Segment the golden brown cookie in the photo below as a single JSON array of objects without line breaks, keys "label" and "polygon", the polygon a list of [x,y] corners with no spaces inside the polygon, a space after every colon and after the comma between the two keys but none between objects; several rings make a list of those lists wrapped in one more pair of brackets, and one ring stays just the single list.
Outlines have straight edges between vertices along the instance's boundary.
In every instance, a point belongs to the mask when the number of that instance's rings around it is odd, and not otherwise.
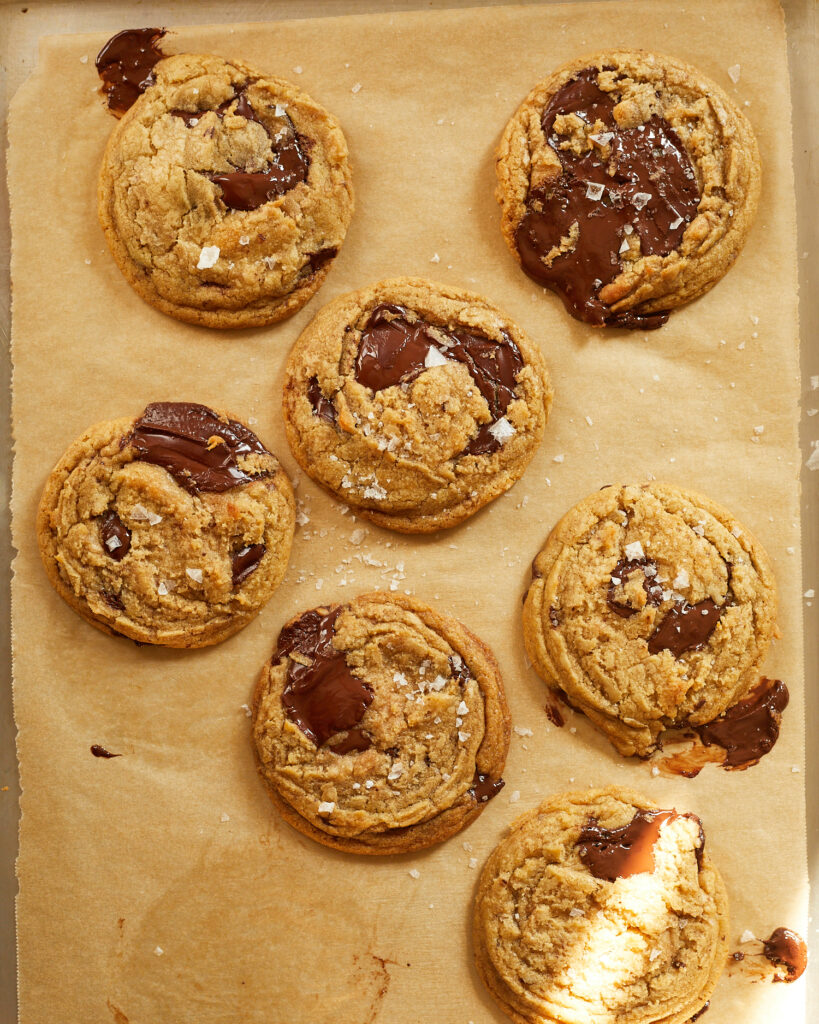
[{"label": "golden brown cookie", "polygon": [[502,1010],[518,1024],[683,1024],[704,1008],[723,968],[727,956],[728,906],[723,881],[707,855],[701,823],[694,814],[659,809],[655,803],[629,790],[611,787],[557,795],[517,820],[487,861],[480,879],[473,920],[474,952],[479,973]]},{"label": "golden brown cookie", "polygon": [[671,310],[705,293],[727,272],[741,250],[755,216],[760,188],[760,162],[756,141],[748,121],[722,89],[695,68],[675,59],[642,51],[608,51],[573,60],[536,85],[505,128],[496,156],[497,198],[502,208],[502,232],[511,251],[529,277],[558,293],[571,315],[590,324],[645,329],[661,326]]},{"label": "golden brown cookie", "polygon": [[311,477],[362,515],[384,527],[407,533],[430,532],[455,525],[510,488],[523,473],[540,442],[551,405],[552,392],[541,352],[509,317],[478,295],[419,279],[396,278],[341,296],[322,309],[299,337],[287,362],[283,407],[288,440],[296,460]]},{"label": "golden brown cookie", "polygon": [[122,67],[151,49],[143,36],[159,29],[116,36],[97,58],[101,73],[119,72],[119,89],[133,103],[115,127],[105,151],[98,187],[99,217],[109,245],[121,272],[142,298],[162,312],[191,323],[218,328],[262,326],[283,319],[300,309],[320,286],[342,244],[353,211],[353,194],[345,139],[335,119],[315,101],[284,79],[267,77],[240,62],[209,55],[181,54],[154,61],[143,93],[122,80]]},{"label": "golden brown cookie", "polygon": [[277,587],[286,571],[295,523],[295,504],[291,485],[275,456],[242,424],[199,404],[166,402],[149,405],[138,419],[125,418],[94,425],[65,452],[47,481],[38,511],[37,532],[43,562],[53,587],[80,616],[106,633],[123,635],[140,642],[175,647],[202,647],[226,639],[252,621]]},{"label": "golden brown cookie", "polygon": [[486,802],[503,786],[502,774],[509,742],[510,724],[499,668],[489,648],[454,618],[408,597],[371,592],[342,605],[322,606],[295,617],[282,629],[275,652],[261,674],[253,705],[253,734],[259,770],[274,803],[288,823],[314,840],[347,852],[370,854],[406,853],[443,841],[477,818]]},{"label": "golden brown cookie", "polygon": [[535,668],[551,687],[589,717],[623,755],[649,755],[664,729],[699,725],[711,721],[742,699],[757,682],[759,667],[776,632],[776,588],[769,559],[759,543],[725,509],[701,495],[666,484],[652,483],[638,486],[608,486],[580,502],[555,526],[533,564],[533,578],[524,604],[523,622],[525,646]]}]

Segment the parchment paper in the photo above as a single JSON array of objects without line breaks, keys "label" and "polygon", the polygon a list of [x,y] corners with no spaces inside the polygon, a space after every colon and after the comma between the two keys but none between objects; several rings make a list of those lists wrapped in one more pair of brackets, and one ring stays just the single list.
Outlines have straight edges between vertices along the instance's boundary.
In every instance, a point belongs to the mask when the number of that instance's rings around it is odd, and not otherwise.
[{"label": "parchment paper", "polygon": [[[179,30],[166,37],[167,51],[210,50],[294,79],[339,117],[351,149],[358,206],[344,249],[321,292],[299,315],[271,329],[224,334],[180,324],[152,310],[129,289],[106,251],[95,213],[96,172],[113,121],[100,105],[93,60],[106,35],[44,38],[38,69],[14,99],[10,123],[14,325],[14,593],[15,702],[23,790],[18,913],[21,1020],[26,1024],[393,1024],[503,1021],[473,971],[468,926],[478,869],[514,817],[560,789],[617,782],[702,816],[710,850],[730,889],[733,945],[746,928],[763,937],[782,923],[806,934],[807,878],[804,835],[804,735],[798,497],[795,227],[788,86],[782,13],[773,1],[689,0],[685,7],[643,1],[421,13]],[[518,486],[464,526],[431,538],[403,538],[367,525],[364,542],[353,545],[354,518],[302,476],[297,491],[309,520],[298,530],[287,580],[253,625],[218,648],[185,652],[150,649],[100,635],[74,615],[51,590],[39,562],[33,526],[38,495],[55,460],[79,433],[96,420],[136,414],[151,400],[184,399],[226,407],[245,418],[295,475],[279,417],[282,370],[291,342],[322,304],[343,291],[395,274],[415,274],[472,288],[500,304],[542,344],[557,394],[543,446]],[[707,767],[696,780],[652,776],[646,764],[623,761],[580,715],[558,731],[545,719],[543,684],[525,662],[518,616],[530,562],[554,522],[572,503],[604,484],[653,477],[700,489],[727,506],[761,539],[772,557],[779,582],[781,638],[766,662],[766,673],[785,679],[793,695],[778,746],[759,766],[738,774]],[[602,334],[576,322],[519,271],[500,238],[492,153],[502,127],[534,82],[577,53],[637,45],[689,60],[745,104],[761,145],[765,180],[757,223],[735,269],[713,290],[653,334]],[[282,623],[297,611],[390,583],[455,613],[492,646],[501,663],[514,722],[534,735],[513,735],[504,790],[469,830],[425,854],[385,859],[346,857],[312,843],[281,823],[255,774],[245,704]],[[725,973],[712,999],[708,1022],[803,1022],[804,986],[759,984]],[[108,761],[90,756],[92,742],[124,756]]]}]

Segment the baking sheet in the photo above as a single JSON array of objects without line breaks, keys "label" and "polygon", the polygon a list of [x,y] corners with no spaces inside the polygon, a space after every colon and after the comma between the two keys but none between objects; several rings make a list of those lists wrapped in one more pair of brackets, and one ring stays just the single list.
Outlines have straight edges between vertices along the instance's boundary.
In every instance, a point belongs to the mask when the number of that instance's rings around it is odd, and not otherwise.
[{"label": "baking sheet", "polygon": [[[351,150],[359,206],[344,249],[323,290],[295,319],[266,330],[222,334],[175,323],[140,302],[106,255],[94,212],[95,173],[112,122],[96,99],[93,57],[105,35],[43,40],[39,70],[15,98],[11,125],[15,394],[15,696],[23,786],[19,904],[20,993],[22,1021],[247,1021],[501,1020],[473,973],[466,931],[476,871],[508,822],[552,792],[575,785],[621,782],[703,815],[710,848],[729,885],[734,939],[747,927],[763,936],[780,923],[806,932],[803,775],[803,738],[798,500],[795,242],[788,92],[781,13],[775,3],[688,3],[685,12],[646,2],[395,15],[180,31],[167,40],[168,51],[209,49],[291,77],[339,116]],[[283,360],[297,333],[326,299],[375,279],[400,273],[420,274],[478,290],[506,308],[544,348],[557,396],[542,449],[515,489],[460,529],[429,539],[400,538],[370,526],[362,545],[351,545],[352,517],[302,477],[297,490],[310,521],[298,533],[288,580],[252,627],[213,651],[154,651],[96,635],[52,594],[39,565],[32,526],[37,497],[50,467],[70,441],[94,420],[137,412],[150,400],[182,398],[222,405],[258,422],[253,426],[294,472],[279,420]],[[623,764],[581,717],[557,731],[544,718],[542,684],[525,663],[518,618],[529,562],[553,523],[571,503],[603,484],[652,475],[705,491],[731,508],[765,543],[778,573],[783,636],[765,667],[786,680],[794,696],[776,752],[749,772],[729,774],[708,768],[695,780],[653,778],[644,764]],[[500,239],[491,157],[498,134],[533,82],[576,53],[636,44],[691,60],[747,106],[762,151],[765,180],[758,222],[736,267],[716,289],[652,335],[601,336],[566,318],[559,301],[521,276]],[[393,581],[402,589],[447,607],[490,643],[501,661],[514,722],[535,735],[513,738],[504,791],[468,831],[428,853],[376,862],[332,853],[297,836],[278,820],[254,774],[244,704],[281,625],[295,611]],[[803,1020],[803,986],[769,986],[723,976],[709,1012],[711,1020]],[[102,762],[88,752],[97,741],[126,756]],[[726,70],[737,63],[742,71],[735,86]]]}]

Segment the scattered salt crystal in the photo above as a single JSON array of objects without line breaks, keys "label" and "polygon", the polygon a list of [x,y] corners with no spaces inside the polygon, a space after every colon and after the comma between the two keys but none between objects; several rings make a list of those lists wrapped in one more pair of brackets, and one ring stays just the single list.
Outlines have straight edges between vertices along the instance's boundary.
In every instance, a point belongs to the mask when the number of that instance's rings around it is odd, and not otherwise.
[{"label": "scattered salt crystal", "polygon": [[602,197],[605,190],[605,185],[591,182],[587,182],[586,197],[598,202]]},{"label": "scattered salt crystal", "polygon": [[244,710],[246,717],[251,717],[252,713],[251,709],[248,704],[242,704],[240,709]]},{"label": "scattered salt crystal", "polygon": [[442,690],[446,685],[447,680],[443,677],[441,675],[437,675],[435,679],[428,684],[429,689],[436,691]]},{"label": "scattered salt crystal", "polygon": [[752,942],[756,941],[756,937],[754,933],[748,929],[745,929],[740,937],[740,943],[745,943]]},{"label": "scattered salt crystal", "polygon": [[793,773],[800,773],[800,768],[797,766],[792,766],[791,771]]},{"label": "scattered salt crystal", "polygon": [[80,57],[80,62],[85,65],[88,61],[88,55],[84,55]]},{"label": "scattered salt crystal", "polygon": [[351,88],[351,93],[356,94],[361,90],[362,86],[360,82],[356,82]]},{"label": "scattered salt crystal", "polygon": [[122,543],[120,539],[116,536],[112,536],[105,540],[105,545],[108,550],[112,552],[121,547]]},{"label": "scattered salt crystal", "polygon": [[459,741],[463,743],[467,741],[471,737],[471,732],[459,731],[458,734]]},{"label": "scattered salt crystal", "polygon": [[276,103],[274,112],[276,117],[280,117],[286,114],[286,108],[283,104]]},{"label": "scattered salt crystal", "polygon": [[489,426],[489,432],[498,443],[502,444],[508,439],[512,437],[516,432],[514,428],[505,417],[501,417],[494,423]]},{"label": "scattered salt crystal", "polygon": [[638,192],[633,197],[631,201],[632,205],[638,210],[642,210],[646,203],[650,201],[652,197],[650,193]]},{"label": "scattered salt crystal", "polygon": [[381,500],[387,497],[387,491],[377,483],[376,483],[364,489],[363,496],[369,499]]},{"label": "scattered salt crystal", "polygon": [[762,425],[757,425],[759,426],[754,426],[753,430],[755,435],[761,435],[764,431],[764,426]]},{"label": "scattered salt crystal", "polygon": [[657,959],[660,955],[660,951],[657,949],[652,949],[649,954],[649,961],[652,962]]},{"label": "scattered salt crystal", "polygon": [[522,737],[526,737],[533,736],[532,730],[526,727],[518,726],[514,726],[514,732],[518,735]]},{"label": "scattered salt crystal", "polygon": [[810,378],[810,382],[811,390],[815,390],[819,389],[819,375],[812,375]]},{"label": "scattered salt crystal", "polygon": [[157,946],[154,950],[154,954],[158,957],[164,955],[164,951],[161,946]]},{"label": "scattered salt crystal", "polygon": [[293,69],[294,73],[298,74],[302,74],[303,70],[302,66],[298,65],[293,67]]},{"label": "scattered salt crystal", "polygon": [[162,521],[163,517],[147,509],[141,504],[136,504],[131,511],[131,518],[138,521],[146,521],[151,525],[156,525]]},{"label": "scattered salt crystal", "polygon": [[197,269],[208,269],[213,267],[218,261],[220,254],[220,248],[217,246],[206,246],[201,249],[199,260],[197,264]]},{"label": "scattered salt crystal", "polygon": [[618,251],[620,255],[621,254],[629,250],[630,246],[628,240],[624,238]]},{"label": "scattered salt crystal", "polygon": [[424,366],[427,368],[445,365],[449,361],[436,348],[430,347],[427,351],[424,361]]},{"label": "scattered salt crystal", "polygon": [[267,268],[271,270],[274,269],[278,261],[276,257],[268,255],[261,258],[261,262],[263,262]]},{"label": "scattered salt crystal", "polygon": [[603,132],[605,133],[591,134],[587,137],[602,146],[609,144],[614,137],[614,133],[610,132]]},{"label": "scattered salt crystal", "polygon": [[318,813],[323,815],[326,814],[330,814],[334,811],[335,807],[335,802],[329,801],[324,802],[320,802],[318,806]]},{"label": "scattered salt crystal", "polygon": [[565,458],[564,454],[558,454],[553,457],[553,462],[558,463],[563,463]]},{"label": "scattered salt crystal", "polygon": [[819,442],[813,442],[813,449],[809,457],[806,461],[806,465],[808,469],[813,471],[819,469]]},{"label": "scattered salt crystal", "polygon": [[690,582],[689,575],[685,569],[681,569],[673,581],[673,586],[676,588],[683,588],[688,586]]},{"label": "scattered salt crystal", "polygon": [[187,567],[185,571],[187,576],[192,580],[197,583],[201,584],[203,581],[203,573],[201,569]]},{"label": "scattered salt crystal", "polygon": [[657,776],[660,774],[660,770],[658,766],[655,765],[651,767],[651,772],[652,776]]},{"label": "scattered salt crystal", "polygon": [[473,847],[471,843],[465,840],[462,844],[463,849],[467,852],[471,852],[473,849]]},{"label": "scattered salt crystal", "polygon": [[476,868],[478,863],[478,859],[475,857],[471,857],[469,860],[469,865],[470,869],[474,869]]},{"label": "scattered salt crystal", "polygon": [[573,918],[584,916],[584,912],[578,908],[574,907],[569,910],[569,916]]},{"label": "scattered salt crystal", "polygon": [[815,595],[815,590],[813,589],[809,589],[805,591],[804,596],[805,598],[812,599]]},{"label": "scattered salt crystal", "polygon": [[243,246],[247,246],[250,241],[250,237],[247,235],[241,235],[239,238],[239,244]]},{"label": "scattered salt crystal", "polygon": [[318,590],[322,589],[323,583],[323,578],[318,578],[316,581],[315,585],[315,589]]},{"label": "scattered salt crystal", "polygon": [[520,801],[520,790],[515,790],[510,794],[509,801],[510,803],[514,803]]},{"label": "scattered salt crystal", "polygon": [[220,817],[220,821],[224,823],[230,820],[230,818],[228,814],[223,812]]},{"label": "scattered salt crystal", "polygon": [[433,254],[434,255],[430,258],[430,262],[436,264],[440,262],[440,258],[437,252]]},{"label": "scattered salt crystal", "polygon": [[169,580],[161,580],[158,585],[157,589],[158,595],[164,596],[173,591],[176,586],[176,582]]},{"label": "scattered salt crystal", "polygon": [[[469,709],[465,702],[466,701],[461,701],[457,709],[457,714],[462,716],[469,713]],[[810,592],[810,595],[805,596],[813,596],[813,592]]]},{"label": "scattered salt crystal", "polygon": [[409,870],[409,874],[412,878],[417,879],[420,877],[420,870],[413,868]]},{"label": "scattered salt crystal", "polygon": [[634,560],[645,557],[644,550],[640,541],[635,541],[626,545],[624,551],[627,559]]},{"label": "scattered salt crystal", "polygon": [[365,781],[365,788],[369,789],[373,788],[375,784],[373,780],[369,779]]},{"label": "scattered salt crystal", "polygon": [[735,84],[739,83],[741,72],[741,68],[740,64],[735,64],[728,68],[728,74],[732,82]]},{"label": "scattered salt crystal", "polygon": [[362,528],[357,528],[350,534],[350,542],[354,545],[360,545],[366,536],[367,531]]},{"label": "scattered salt crystal", "polygon": [[589,427],[593,426],[593,421],[590,416],[586,415],[584,418],[586,422]]},{"label": "scattered salt crystal", "polygon": [[670,224],[669,227],[672,231],[676,229],[683,223],[683,216],[678,216],[675,221]]}]

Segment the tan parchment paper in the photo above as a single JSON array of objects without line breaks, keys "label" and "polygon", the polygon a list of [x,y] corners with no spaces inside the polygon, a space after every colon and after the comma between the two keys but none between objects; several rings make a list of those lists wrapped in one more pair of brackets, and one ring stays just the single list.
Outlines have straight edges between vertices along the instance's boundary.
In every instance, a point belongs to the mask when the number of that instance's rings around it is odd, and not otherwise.
[{"label": "tan parchment paper", "polygon": [[[299,315],[271,329],[225,333],[182,325],[152,310],[129,289],[106,251],[95,213],[96,172],[113,120],[100,104],[93,61],[105,35],[45,38],[36,72],[14,99],[10,123],[13,248],[15,701],[23,791],[18,913],[21,1017],[24,1024],[463,1024],[502,1021],[474,973],[467,929],[478,869],[514,817],[561,789],[618,782],[700,816],[731,895],[732,944],[746,928],[763,937],[780,924],[806,932],[803,759],[804,735],[798,499],[796,271],[789,97],[782,14],[773,0],[690,0],[680,5],[641,0],[358,17],[175,30],[165,39],[168,52],[210,50],[294,79],[339,117],[351,148],[358,205],[345,247],[320,294]],[[49,470],[67,445],[93,421],[138,413],[151,400],[186,399],[229,408],[249,422],[296,476],[279,415],[282,372],[289,346],[322,304],[341,292],[397,273],[418,275],[475,289],[503,306],[543,347],[557,395],[543,446],[518,486],[464,526],[431,538],[403,538],[370,526],[357,546],[350,537],[360,524],[302,475],[296,488],[304,513],[286,582],[250,628],[215,649],[183,652],[152,649],[100,635],[71,612],[50,589],[40,564],[33,527],[36,504]],[[544,712],[544,687],[525,660],[518,614],[531,560],[554,522],[572,503],[604,484],[654,477],[702,490],[734,511],[770,551],[780,585],[782,637],[767,660],[766,673],[785,679],[793,696],[778,746],[759,766],[738,774],[707,767],[697,779],[653,777],[647,764],[622,761],[583,718],[569,713],[565,729],[550,726]],[[576,322],[517,269],[500,238],[492,154],[503,125],[535,81],[578,53],[638,45],[695,63],[742,103],[758,134],[765,182],[757,224],[736,266],[717,287],[653,334],[602,334]],[[514,724],[533,735],[513,735],[504,790],[471,828],[442,846],[413,856],[372,860],[336,854],[300,837],[280,821],[255,774],[245,704],[282,623],[299,610],[392,584],[455,613],[492,646],[501,662]],[[804,1021],[804,985],[759,984],[725,973],[712,1000],[708,1024]],[[93,742],[124,756],[108,761],[90,756]]]}]

